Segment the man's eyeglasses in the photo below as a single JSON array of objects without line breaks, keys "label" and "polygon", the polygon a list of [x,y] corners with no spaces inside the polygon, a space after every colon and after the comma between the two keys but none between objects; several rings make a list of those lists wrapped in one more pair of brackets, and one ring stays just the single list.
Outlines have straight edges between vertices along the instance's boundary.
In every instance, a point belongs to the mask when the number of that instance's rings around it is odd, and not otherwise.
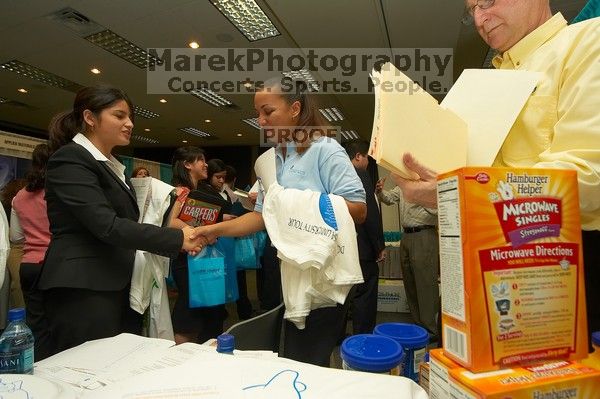
[{"label": "man's eyeglasses", "polygon": [[479,8],[483,10],[487,9],[493,6],[495,2],[495,0],[477,0],[473,5],[468,7],[469,13],[472,17],[474,15],[476,8]]}]

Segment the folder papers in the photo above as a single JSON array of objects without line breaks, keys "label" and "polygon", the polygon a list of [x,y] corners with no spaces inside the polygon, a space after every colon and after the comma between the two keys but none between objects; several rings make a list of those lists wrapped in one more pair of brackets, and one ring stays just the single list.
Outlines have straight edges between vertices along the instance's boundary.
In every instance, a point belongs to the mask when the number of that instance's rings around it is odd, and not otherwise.
[{"label": "folder papers", "polygon": [[381,72],[373,71],[371,77],[375,84],[375,108],[373,129],[369,153],[381,166],[405,178],[412,179],[419,178],[414,172],[407,170],[402,160],[402,154],[409,152],[421,163],[438,172],[445,172],[468,165],[491,166],[509,130],[541,77],[540,73],[519,71],[477,70],[465,70],[441,104],[424,90],[390,63],[382,65]]}]

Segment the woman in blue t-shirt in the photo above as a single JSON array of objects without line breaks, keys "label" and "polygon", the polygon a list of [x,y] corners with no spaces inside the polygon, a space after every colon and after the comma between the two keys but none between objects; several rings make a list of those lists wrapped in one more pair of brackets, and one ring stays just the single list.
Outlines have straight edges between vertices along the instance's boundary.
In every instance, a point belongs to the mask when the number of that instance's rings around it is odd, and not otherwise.
[{"label": "woman in blue t-shirt", "polygon": [[[273,137],[275,144],[277,182],[285,188],[305,189],[340,196],[345,199],[351,216],[358,223],[362,223],[366,216],[365,194],[363,186],[344,149],[335,140],[324,137],[317,139],[318,145],[308,138],[306,132],[318,130],[325,131],[330,130],[320,114],[314,98],[306,89],[306,82],[295,82],[288,78],[267,81],[255,94],[254,102],[259,124],[267,136]],[[344,329],[346,306],[339,306],[312,310],[306,320],[306,328],[300,331],[293,323],[286,321],[285,326],[284,357],[321,366],[328,366],[331,353]],[[238,237],[265,229],[262,213],[262,203],[260,196],[254,211],[243,215],[233,220],[197,229],[197,234],[205,235],[210,241],[220,236]]]}]

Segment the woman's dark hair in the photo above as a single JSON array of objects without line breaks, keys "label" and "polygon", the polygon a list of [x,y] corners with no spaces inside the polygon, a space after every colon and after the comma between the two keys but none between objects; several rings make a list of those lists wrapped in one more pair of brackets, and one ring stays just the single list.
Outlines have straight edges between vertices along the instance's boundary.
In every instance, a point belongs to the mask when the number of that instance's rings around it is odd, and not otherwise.
[{"label": "woman's dark hair", "polygon": [[50,152],[52,153],[71,141],[78,132],[85,132],[83,114],[86,109],[91,111],[97,118],[103,110],[111,106],[117,101],[124,100],[128,105],[131,113],[130,118],[133,122],[134,107],[131,101],[125,92],[120,89],[106,85],[99,85],[97,86],[85,87],[78,91],[75,98],[72,110],[55,115],[51,121],[48,129],[49,135],[49,142]]},{"label": "woman's dark hair", "polygon": [[212,178],[214,174],[226,171],[226,164],[220,159],[211,159],[211,160],[207,162],[208,167],[207,170],[207,182],[210,184]]},{"label": "woman's dark hair", "polygon": [[0,199],[3,207],[7,216],[10,217],[12,206],[12,200],[20,190],[26,186],[26,180],[22,178],[18,178],[10,181],[0,190]]},{"label": "woman's dark hair", "polygon": [[31,192],[37,191],[44,188],[45,183],[46,169],[47,164],[50,154],[48,145],[44,143],[36,146],[33,151],[32,156],[32,163],[30,168],[26,175],[26,191]]},{"label": "woman's dark hair", "polygon": [[172,171],[173,175],[172,180],[172,185],[177,186],[183,186],[191,189],[195,189],[197,185],[197,182],[192,182],[190,174],[187,168],[185,168],[185,162],[192,163],[205,158],[205,152],[201,148],[192,146],[178,147],[174,152],[172,160]]},{"label": "woman's dark hair", "polygon": [[146,170],[148,172],[148,176],[150,176],[150,172],[149,171],[146,167],[141,166],[134,169],[131,175],[132,179],[133,177],[134,179],[141,170]]},{"label": "woman's dark hair", "polygon": [[[300,128],[309,126],[312,127],[320,127],[327,128],[329,124],[319,111],[319,105],[315,95],[311,94],[309,84],[303,80],[297,80],[287,77],[276,77],[268,80],[258,87],[257,90],[275,91],[282,96],[290,106],[297,101],[300,103],[300,111],[298,121],[294,124]],[[302,142],[307,145],[300,145],[297,149],[300,154],[307,149],[309,143],[305,140]],[[298,132],[303,129],[297,129]]]}]

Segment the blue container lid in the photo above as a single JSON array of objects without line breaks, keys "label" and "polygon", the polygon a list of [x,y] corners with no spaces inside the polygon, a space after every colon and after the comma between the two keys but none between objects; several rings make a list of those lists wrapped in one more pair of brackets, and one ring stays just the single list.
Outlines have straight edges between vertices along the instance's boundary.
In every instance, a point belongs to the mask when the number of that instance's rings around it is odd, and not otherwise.
[{"label": "blue container lid", "polygon": [[17,320],[24,320],[25,318],[25,309],[23,308],[13,308],[15,309],[10,309],[8,313],[8,320],[9,322]]},{"label": "blue container lid", "polygon": [[401,346],[394,340],[386,337],[370,334],[360,334],[346,338],[341,345],[341,358],[352,368],[358,370],[374,372],[382,372],[390,370],[396,367],[402,362],[404,354]]},{"label": "blue container lid", "polygon": [[597,332],[592,333],[592,341],[593,345],[600,346],[600,331],[595,331]]},{"label": "blue container lid", "polygon": [[374,334],[390,337],[402,345],[403,348],[408,349],[421,348],[426,346],[429,341],[429,334],[426,329],[414,324],[402,323],[383,323],[376,326],[374,330]]},{"label": "blue container lid", "polygon": [[235,340],[234,336],[230,334],[225,333],[220,335],[217,338],[217,351],[220,352],[231,352],[234,350],[235,344]]}]

